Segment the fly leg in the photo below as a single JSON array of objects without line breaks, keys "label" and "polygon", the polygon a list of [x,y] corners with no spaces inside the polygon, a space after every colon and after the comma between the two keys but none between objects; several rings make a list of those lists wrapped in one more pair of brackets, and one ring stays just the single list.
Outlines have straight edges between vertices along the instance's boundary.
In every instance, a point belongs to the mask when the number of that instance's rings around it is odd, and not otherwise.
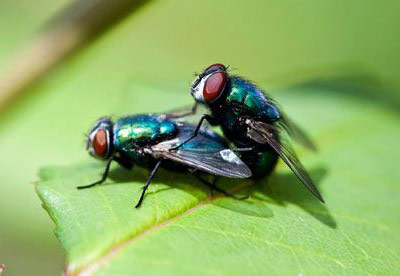
[{"label": "fly leg", "polygon": [[[210,195],[212,198],[214,190],[216,186],[216,182],[218,181],[219,177],[219,176],[214,175],[214,178],[212,183],[210,183],[204,179],[197,173],[199,171],[196,169],[189,169],[189,172],[195,175],[196,178],[198,179],[204,184],[210,188]],[[206,184],[203,182],[207,182],[207,184]]]},{"label": "fly leg", "polygon": [[216,185],[216,182],[220,179],[218,178],[220,177],[215,175],[213,178],[213,180],[211,184],[212,184],[212,187],[210,187],[210,196],[212,197],[214,194],[214,190],[217,190],[218,189]]},{"label": "fly leg", "polygon": [[212,125],[216,122],[215,118],[210,115],[206,114],[204,114],[197,125],[195,130],[191,136],[180,144],[179,145],[172,148],[170,149],[172,150],[176,150],[180,148],[182,146],[187,143],[198,135],[198,133],[204,120],[206,120]]},{"label": "fly leg", "polygon": [[215,190],[225,195],[225,196],[233,198],[238,200],[242,200],[248,198],[248,196],[244,197],[240,197],[240,198],[230,194],[226,191],[222,189],[215,185],[215,184],[219,178],[217,177],[215,177],[213,182],[211,183],[206,180],[199,175],[199,174],[195,172],[194,175],[197,179],[199,179],[202,183],[208,187],[209,187],[213,190]]},{"label": "fly leg", "polygon": [[169,119],[177,119],[193,115],[195,114],[197,110],[198,104],[196,101],[195,103],[191,109],[191,110],[185,113],[179,114],[169,114],[171,113],[166,114],[166,118]]},{"label": "fly leg", "polygon": [[77,187],[77,189],[84,189],[89,188],[102,183],[106,180],[107,176],[108,176],[111,163],[113,160],[113,158],[111,158],[107,160],[107,164],[102,176],[100,180],[88,185],[80,186]]},{"label": "fly leg", "polygon": [[162,160],[159,160],[155,166],[150,174],[148,179],[147,180],[146,184],[142,187],[142,192],[138,202],[135,207],[136,208],[140,207],[141,204],[144,198],[144,196],[148,187],[150,184],[152,179],[159,168]]}]

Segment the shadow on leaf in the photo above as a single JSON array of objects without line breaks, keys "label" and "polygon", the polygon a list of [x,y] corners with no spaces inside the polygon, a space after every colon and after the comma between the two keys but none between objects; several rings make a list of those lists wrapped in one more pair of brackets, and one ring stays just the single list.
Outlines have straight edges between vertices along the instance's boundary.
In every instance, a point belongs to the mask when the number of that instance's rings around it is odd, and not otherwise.
[{"label": "shadow on leaf", "polygon": [[[199,188],[204,192],[211,195],[210,189],[204,185],[197,179],[194,176],[187,172],[182,173],[169,171],[161,168],[152,182],[152,186],[161,183],[167,185],[169,188],[162,188],[154,191],[149,190],[146,194],[146,196],[175,188],[183,190],[194,196],[199,197]],[[264,218],[269,218],[273,216],[272,210],[266,205],[264,200],[259,200],[255,198],[251,198],[244,200],[235,200],[231,198],[221,198],[218,200],[213,202],[214,205],[223,208],[246,215]],[[109,178],[116,182],[109,185],[122,184],[127,184],[135,182],[145,183],[149,175],[149,170],[141,168],[135,168],[132,170],[128,170],[118,166],[110,170]],[[253,182],[249,180],[221,178],[218,182],[218,186],[228,191],[244,182]],[[204,178],[211,181],[211,175],[203,175]],[[214,192],[214,194],[219,196],[218,192]],[[249,183],[246,186],[252,185],[254,183]]]},{"label": "shadow on leaf", "polygon": [[[268,204],[276,204],[282,206],[293,204],[298,206],[317,219],[326,225],[332,228],[336,228],[337,224],[326,206],[317,200],[306,190],[292,173],[289,172],[284,174],[278,173],[272,175],[266,180],[246,185],[252,191],[250,199],[242,200],[234,200],[230,198],[222,198],[213,202],[213,205],[235,212],[250,216],[262,218],[269,218],[273,217],[273,213]],[[152,185],[164,183],[169,188],[161,188],[157,190],[148,189],[147,196],[172,189],[180,189],[196,197],[199,197],[199,188],[206,193],[210,192],[209,188],[205,186],[197,179],[188,173],[171,172],[161,168],[153,180]],[[149,174],[148,170],[141,168],[135,168],[131,171],[118,166],[113,168],[108,177],[117,183],[109,185],[122,184],[128,184],[135,182],[145,183]],[[317,168],[310,171],[310,173],[315,182],[315,186],[319,187],[327,172],[325,168]],[[219,187],[228,190],[233,187],[240,185],[244,181],[239,179],[221,179],[218,183]],[[246,191],[241,190],[242,195]]]},{"label": "shadow on leaf", "polygon": [[[309,193],[292,173],[290,172],[284,174],[280,173],[273,174],[269,178],[256,188],[252,195],[252,197],[269,201],[270,202],[282,206],[287,206],[287,204],[293,204],[298,206],[324,224],[332,228],[337,228],[337,224],[335,220],[328,210],[327,205],[329,202],[325,204],[321,203]],[[310,175],[318,189],[327,172],[325,168],[318,167],[309,171]]]},{"label": "shadow on leaf", "polygon": [[250,216],[262,218],[270,218],[274,216],[272,211],[263,200],[259,200],[255,198],[250,198],[243,200],[232,200],[228,198],[224,198],[213,203],[213,205],[235,212]]},{"label": "shadow on leaf", "polygon": [[[188,172],[182,172],[170,171],[166,169],[158,169],[156,176],[152,180],[149,190],[146,192],[146,196],[156,193],[166,191],[172,189],[180,189],[196,197],[199,197],[199,187],[204,193],[209,193],[209,188],[202,184],[201,182]],[[116,182],[111,185],[120,184],[130,184],[133,182],[139,182],[143,185],[145,184],[150,174],[150,170],[140,167],[135,167],[131,170],[125,169],[119,166],[115,166],[111,171],[110,169],[109,178]],[[163,184],[168,186],[168,188],[162,188],[155,190],[150,189],[158,184]]]}]

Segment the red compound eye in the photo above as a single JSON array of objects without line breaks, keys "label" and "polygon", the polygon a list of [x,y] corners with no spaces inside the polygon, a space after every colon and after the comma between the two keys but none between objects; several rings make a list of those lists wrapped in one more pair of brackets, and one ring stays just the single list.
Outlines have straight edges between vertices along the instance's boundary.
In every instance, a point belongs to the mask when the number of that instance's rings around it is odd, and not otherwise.
[{"label": "red compound eye", "polygon": [[226,81],[227,77],[225,72],[218,72],[213,74],[206,80],[204,87],[203,94],[203,96],[205,101],[208,102],[212,102],[218,98],[223,91]]},{"label": "red compound eye", "polygon": [[94,151],[97,156],[101,157],[105,156],[107,149],[108,145],[107,138],[107,132],[103,129],[99,129],[93,139],[93,147]]},{"label": "red compound eye", "polygon": [[205,72],[210,71],[217,70],[226,71],[226,67],[222,64],[213,64],[211,65],[205,69]]}]

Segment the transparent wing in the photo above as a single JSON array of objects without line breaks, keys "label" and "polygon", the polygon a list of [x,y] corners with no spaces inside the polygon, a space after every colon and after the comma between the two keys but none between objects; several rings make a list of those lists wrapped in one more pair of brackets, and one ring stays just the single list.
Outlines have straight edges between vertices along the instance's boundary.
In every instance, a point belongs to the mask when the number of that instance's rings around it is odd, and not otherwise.
[{"label": "transparent wing", "polygon": [[266,97],[267,101],[271,103],[279,110],[279,114],[281,115],[281,119],[275,123],[278,127],[286,131],[287,134],[296,142],[305,147],[314,151],[317,149],[315,145],[311,139],[309,137],[304,130],[303,130],[296,124],[291,120],[290,120],[288,116],[282,112],[282,109],[278,103],[268,95],[265,91],[261,91],[264,96]]},{"label": "transparent wing", "polygon": [[222,176],[233,178],[249,178],[252,174],[249,168],[236,156],[234,152],[228,149],[216,152],[207,152],[199,150],[190,149],[186,149],[182,150],[180,149],[177,151],[164,151],[160,154],[166,158],[183,164],[209,173]]},{"label": "transparent wing", "polygon": [[284,129],[293,140],[305,147],[314,151],[316,151],[316,147],[314,143],[313,142],[303,130],[286,116],[286,115],[281,113],[281,118],[276,124],[280,127]]},{"label": "transparent wing", "polygon": [[288,166],[311,193],[322,202],[324,201],[321,195],[315,186],[312,180],[307,172],[288,143],[286,143],[278,138],[277,128],[262,122],[256,121],[249,121],[249,128],[247,134],[250,138],[257,142],[261,144],[268,144],[277,152],[280,157]]},{"label": "transparent wing", "polygon": [[220,137],[211,131],[202,130],[197,136],[175,151],[170,149],[174,147],[186,140],[194,132],[194,127],[180,127],[180,135],[175,139],[162,142],[153,146],[152,149],[155,154],[167,159],[213,174],[233,178],[248,178],[252,175],[251,171],[246,164],[242,162],[240,158],[231,150],[226,148]]}]

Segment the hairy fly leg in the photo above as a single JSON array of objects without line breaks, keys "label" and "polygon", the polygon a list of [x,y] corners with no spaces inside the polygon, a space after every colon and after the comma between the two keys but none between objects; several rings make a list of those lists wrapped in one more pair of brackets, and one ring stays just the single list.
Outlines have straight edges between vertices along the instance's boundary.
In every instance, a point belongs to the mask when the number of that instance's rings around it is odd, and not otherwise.
[{"label": "hairy fly leg", "polygon": [[142,188],[142,192],[138,202],[135,207],[136,208],[140,207],[141,204],[144,198],[144,196],[148,187],[150,184],[152,179],[155,175],[161,164],[162,160],[159,160],[156,164],[149,176],[145,184]]},{"label": "hairy fly leg", "polygon": [[169,119],[178,119],[194,115],[196,114],[198,106],[198,104],[196,101],[195,103],[191,109],[189,110],[191,111],[186,111],[185,113],[177,114],[177,112],[176,110],[170,111],[166,114],[166,118]]},{"label": "hairy fly leg", "polygon": [[170,149],[172,150],[176,150],[183,146],[183,145],[187,143],[198,135],[198,133],[200,130],[202,124],[206,119],[211,125],[215,125],[216,124],[216,120],[213,116],[206,114],[204,114],[197,125],[195,130],[191,136],[180,144],[179,145],[172,148]]},{"label": "hairy fly leg", "polygon": [[100,180],[88,185],[80,186],[77,187],[77,189],[84,189],[89,188],[102,183],[106,180],[109,173],[110,166],[112,161],[113,161],[113,158],[111,158],[107,160],[106,168],[105,169]]}]

